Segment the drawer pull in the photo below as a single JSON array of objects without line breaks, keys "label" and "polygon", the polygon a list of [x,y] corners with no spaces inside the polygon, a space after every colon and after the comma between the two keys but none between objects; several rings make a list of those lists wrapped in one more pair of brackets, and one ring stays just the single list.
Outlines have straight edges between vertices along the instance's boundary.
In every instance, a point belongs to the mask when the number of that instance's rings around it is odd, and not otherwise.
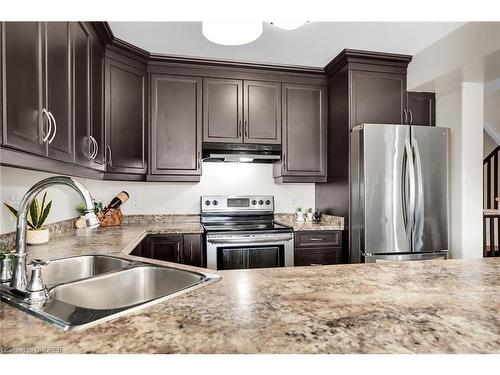
[{"label": "drawer pull", "polygon": [[325,264],[315,263],[311,263],[310,266],[321,266]]},{"label": "drawer pull", "polygon": [[322,238],[310,238],[310,241],[323,241],[326,239]]}]

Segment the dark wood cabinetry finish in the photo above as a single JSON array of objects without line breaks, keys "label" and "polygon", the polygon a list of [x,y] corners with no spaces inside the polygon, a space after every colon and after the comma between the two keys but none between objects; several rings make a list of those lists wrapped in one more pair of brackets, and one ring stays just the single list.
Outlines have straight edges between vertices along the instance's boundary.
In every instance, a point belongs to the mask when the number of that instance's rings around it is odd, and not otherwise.
[{"label": "dark wood cabinetry finish", "polygon": [[104,170],[104,92],[104,47],[98,36],[94,34],[91,41],[91,125],[90,132],[96,144],[95,154],[92,159],[92,167],[100,170]]},{"label": "dark wood cabinetry finish", "polygon": [[243,137],[242,120],[243,122],[242,105],[243,101],[242,96],[243,89],[241,80],[210,78],[203,78],[203,141],[210,142],[238,143],[242,141]]},{"label": "dark wood cabinetry finish", "polygon": [[152,74],[150,78],[151,90],[150,110],[151,116],[150,160],[150,173],[148,180],[198,181],[201,174],[202,120],[202,77],[181,76]]},{"label": "dark wood cabinetry finish", "polygon": [[322,265],[333,264],[339,264],[343,262],[343,252],[342,247],[343,243],[342,238],[342,231],[300,231],[295,233],[295,254],[294,265],[297,266]]},{"label": "dark wood cabinetry finish", "polygon": [[4,102],[3,123],[3,142],[5,146],[35,154],[46,155],[46,143],[42,140],[48,131],[48,117],[42,114],[43,107],[42,78],[42,27],[40,23],[34,22],[3,22],[2,27],[3,40],[2,67],[4,80],[3,98]]},{"label": "dark wood cabinetry finish", "polygon": [[244,106],[243,110],[244,116],[243,133],[243,139],[245,143],[271,144],[281,144],[281,84],[273,82],[251,81],[244,81],[243,93],[244,101]]},{"label": "dark wood cabinetry finish", "polygon": [[436,111],[435,107],[436,101],[435,97],[435,93],[429,92],[407,92],[407,103],[408,119],[407,123],[413,125],[431,126],[435,126]]},{"label": "dark wood cabinetry finish", "polygon": [[354,70],[350,72],[350,86],[352,94],[351,107],[350,111],[352,118],[352,127],[364,123],[376,123],[399,124],[404,123],[404,110],[406,107],[406,74],[363,71]]},{"label": "dark wood cabinetry finish", "polygon": [[149,235],[132,251],[131,255],[177,263],[200,267],[204,267],[206,263],[202,238],[201,234],[179,234],[165,235],[160,234],[156,235]]},{"label": "dark wood cabinetry finish", "polygon": [[90,157],[91,153],[90,124],[90,47],[91,36],[89,31],[83,23],[71,23],[72,48],[73,64],[73,119],[75,134],[75,162],[80,165],[86,167],[90,167],[91,163]]},{"label": "dark wood cabinetry finish", "polygon": [[45,42],[44,50],[45,56],[45,91],[44,95],[46,99],[44,107],[48,109],[52,115],[55,122],[53,132],[54,139],[50,138],[48,144],[48,156],[64,161],[72,161],[74,156],[73,151],[73,126],[71,112],[71,97],[72,99],[71,83],[70,22],[48,22],[43,25],[43,29]]},{"label": "dark wood cabinetry finish", "polygon": [[274,166],[274,177],[283,182],[317,182],[326,181],[326,130],[327,124],[326,87],[322,86],[283,84],[282,90],[283,106],[282,110],[283,116],[282,161]]},{"label": "dark wood cabinetry finish", "polygon": [[106,91],[106,154],[107,172],[116,173],[145,175],[147,171],[145,148],[146,122],[146,74],[144,70],[127,63],[128,59],[124,56],[122,61],[106,58],[106,77],[105,81]]}]

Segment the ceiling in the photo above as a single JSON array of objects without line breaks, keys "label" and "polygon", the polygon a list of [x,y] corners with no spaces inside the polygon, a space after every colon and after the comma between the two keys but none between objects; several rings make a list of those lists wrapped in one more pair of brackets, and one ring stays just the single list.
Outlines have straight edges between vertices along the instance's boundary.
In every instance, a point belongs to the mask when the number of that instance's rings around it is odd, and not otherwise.
[{"label": "ceiling", "polygon": [[114,35],[151,53],[262,63],[319,67],[323,67],[345,48],[397,53],[413,55],[445,36],[463,24],[458,22],[310,22],[295,30],[284,30],[265,22],[263,34],[256,40],[248,44],[237,46],[222,46],[209,41],[202,34],[201,22],[109,22]]}]

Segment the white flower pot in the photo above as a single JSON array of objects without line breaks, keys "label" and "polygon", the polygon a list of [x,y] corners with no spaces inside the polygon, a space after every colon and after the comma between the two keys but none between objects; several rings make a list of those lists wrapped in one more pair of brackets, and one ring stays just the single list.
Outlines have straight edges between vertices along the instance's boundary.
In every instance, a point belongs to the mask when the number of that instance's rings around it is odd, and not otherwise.
[{"label": "white flower pot", "polygon": [[304,216],[303,212],[296,212],[297,219],[295,219],[299,222],[303,222],[304,220]]},{"label": "white flower pot", "polygon": [[45,229],[33,230],[29,229],[27,232],[27,244],[33,245],[42,244],[49,242],[49,229]]},{"label": "white flower pot", "polygon": [[307,215],[307,219],[306,220],[308,221],[312,221],[313,219],[313,213],[309,213],[308,211]]}]

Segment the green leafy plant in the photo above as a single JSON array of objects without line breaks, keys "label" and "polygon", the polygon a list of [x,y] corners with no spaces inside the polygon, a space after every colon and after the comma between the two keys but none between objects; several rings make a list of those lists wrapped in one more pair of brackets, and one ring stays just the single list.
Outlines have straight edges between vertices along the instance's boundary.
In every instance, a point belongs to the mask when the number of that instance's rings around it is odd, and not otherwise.
[{"label": "green leafy plant", "polygon": [[307,211],[307,213],[311,214],[312,212],[313,214],[313,209],[312,208],[308,208]]},{"label": "green leafy plant", "polygon": [[[94,207],[94,213],[97,214],[103,209],[103,207],[102,202],[100,202],[95,200],[93,201]],[[84,216],[86,213],[86,208],[84,204],[82,203],[76,207],[76,209],[80,215],[80,216]]]},{"label": "green leafy plant", "polygon": [[302,213],[302,209],[303,208],[299,207],[295,210],[299,213]]},{"label": "green leafy plant", "polygon": [[[50,212],[52,204],[52,200],[45,205],[47,194],[45,191],[42,200],[41,204],[37,196],[33,199],[29,207],[29,213],[27,223],[30,229],[36,230],[41,228],[45,222]],[[8,210],[16,217],[18,216],[18,211],[14,208],[6,203],[4,203]]]}]

